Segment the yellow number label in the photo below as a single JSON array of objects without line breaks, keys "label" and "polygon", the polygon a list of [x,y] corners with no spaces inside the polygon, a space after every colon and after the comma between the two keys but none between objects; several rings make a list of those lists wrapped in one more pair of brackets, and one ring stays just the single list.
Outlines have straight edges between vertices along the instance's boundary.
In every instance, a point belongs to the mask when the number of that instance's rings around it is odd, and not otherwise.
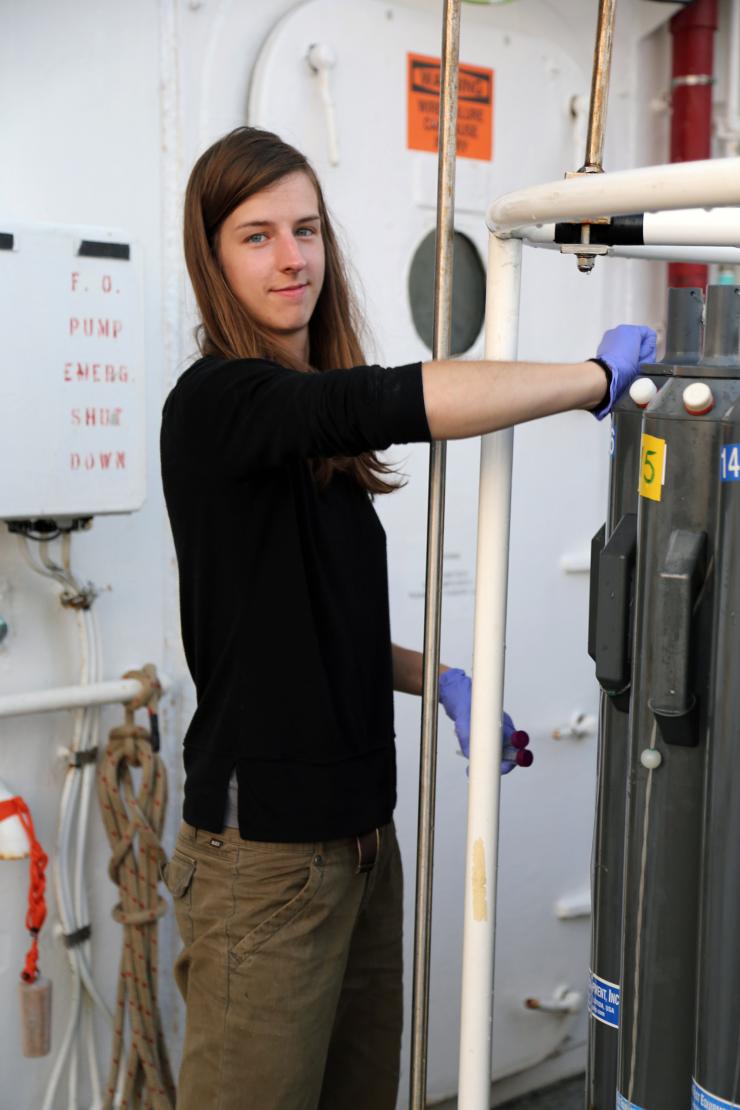
[{"label": "yellow number label", "polygon": [[640,477],[638,491],[641,496],[657,501],[661,501],[662,493],[662,488],[665,482],[667,450],[667,444],[665,440],[643,433],[641,444]]}]

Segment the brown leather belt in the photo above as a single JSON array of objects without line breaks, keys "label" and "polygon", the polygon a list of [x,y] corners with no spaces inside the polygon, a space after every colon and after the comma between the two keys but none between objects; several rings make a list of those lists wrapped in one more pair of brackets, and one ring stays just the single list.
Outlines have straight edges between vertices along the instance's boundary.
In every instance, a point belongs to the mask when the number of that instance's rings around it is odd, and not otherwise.
[{"label": "brown leather belt", "polygon": [[379,848],[380,836],[379,830],[377,828],[361,836],[356,837],[358,856],[357,874],[370,871],[375,864]]}]

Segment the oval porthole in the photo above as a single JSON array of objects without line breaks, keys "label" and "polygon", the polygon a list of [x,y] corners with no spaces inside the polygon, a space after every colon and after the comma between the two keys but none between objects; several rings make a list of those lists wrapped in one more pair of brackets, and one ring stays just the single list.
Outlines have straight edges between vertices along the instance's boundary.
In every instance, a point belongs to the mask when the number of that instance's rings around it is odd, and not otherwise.
[{"label": "oval porthole", "polygon": [[[484,322],[485,306],[485,271],[478,251],[471,238],[458,231],[454,231],[454,262],[453,281],[451,355],[460,355],[469,350],[477,340]],[[414,253],[409,274],[409,299],[413,322],[418,335],[431,352],[433,341],[435,242],[437,233],[433,229],[421,242]]]}]

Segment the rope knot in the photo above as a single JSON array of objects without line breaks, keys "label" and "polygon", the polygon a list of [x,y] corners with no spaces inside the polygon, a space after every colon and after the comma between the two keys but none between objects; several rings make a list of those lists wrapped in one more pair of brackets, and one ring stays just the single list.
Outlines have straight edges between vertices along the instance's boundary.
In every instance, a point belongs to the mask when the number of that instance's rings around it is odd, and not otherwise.
[{"label": "rope knot", "polygon": [[[106,833],[112,850],[108,871],[120,897],[111,914],[123,929],[118,1000],[106,1110],[112,1108],[112,1094],[121,1087],[121,1105],[140,1105],[165,1110],[175,1106],[175,1088],[166,1051],[157,1004],[157,925],[168,905],[158,892],[160,863],[166,858],[160,843],[166,807],[166,773],[149,732],[133,723],[135,709],[145,707],[151,713],[161,690],[153,666],[123,676],[137,678],[146,690],[125,706],[125,722],[111,730],[103,759],[98,764],[98,790]],[[124,1060],[124,1030],[128,1019],[131,1028],[130,1047]]]}]

